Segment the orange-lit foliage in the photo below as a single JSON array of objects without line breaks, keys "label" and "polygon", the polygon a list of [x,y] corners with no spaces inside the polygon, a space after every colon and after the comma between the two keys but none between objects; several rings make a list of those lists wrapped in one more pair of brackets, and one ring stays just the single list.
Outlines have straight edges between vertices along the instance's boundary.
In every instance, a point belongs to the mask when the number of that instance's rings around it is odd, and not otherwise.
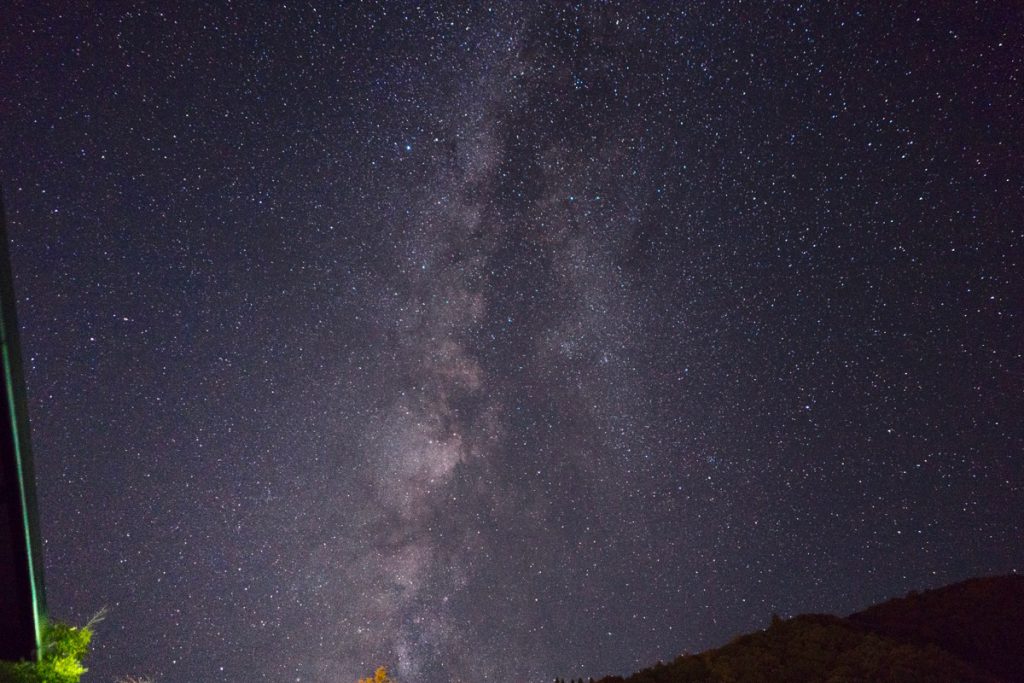
[{"label": "orange-lit foliage", "polygon": [[381,666],[376,669],[374,676],[363,679],[359,679],[358,683],[397,683],[394,679],[390,677],[386,667]]}]

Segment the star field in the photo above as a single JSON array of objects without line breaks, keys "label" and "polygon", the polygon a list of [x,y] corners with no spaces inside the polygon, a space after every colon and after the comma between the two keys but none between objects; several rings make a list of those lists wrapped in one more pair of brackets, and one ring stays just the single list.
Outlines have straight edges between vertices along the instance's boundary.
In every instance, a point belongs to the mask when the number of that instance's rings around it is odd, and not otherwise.
[{"label": "star field", "polygon": [[1022,566],[1024,214],[1024,8],[1015,3],[633,3],[222,3],[11,3],[0,11],[0,165],[19,303],[51,615],[77,623],[107,604],[89,664],[93,681],[140,673],[162,681],[352,681],[387,663],[402,683],[533,681],[628,672],[766,625],[771,613],[848,612],[882,599],[976,575],[1019,571]]}]

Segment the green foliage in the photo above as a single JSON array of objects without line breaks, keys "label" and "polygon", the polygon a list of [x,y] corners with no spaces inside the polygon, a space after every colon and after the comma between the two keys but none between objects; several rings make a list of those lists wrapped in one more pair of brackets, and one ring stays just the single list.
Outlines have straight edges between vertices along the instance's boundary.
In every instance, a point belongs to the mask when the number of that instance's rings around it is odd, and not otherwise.
[{"label": "green foliage", "polygon": [[93,634],[93,627],[102,617],[102,613],[93,619],[84,627],[75,627],[59,623],[45,624],[43,636],[43,652],[40,662],[10,662],[0,661],[0,683],[79,683],[82,675],[87,670],[81,662],[87,654],[89,645]]}]

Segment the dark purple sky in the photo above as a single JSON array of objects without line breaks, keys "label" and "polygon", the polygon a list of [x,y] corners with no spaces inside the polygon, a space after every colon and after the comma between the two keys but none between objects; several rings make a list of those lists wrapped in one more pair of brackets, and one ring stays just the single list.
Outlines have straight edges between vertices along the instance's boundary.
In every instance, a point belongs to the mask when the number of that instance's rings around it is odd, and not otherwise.
[{"label": "dark purple sky", "polygon": [[282,681],[345,683],[387,662],[405,683],[525,681],[625,672],[765,625],[771,613],[846,612],[907,591],[1023,567],[1024,310],[1024,5],[1018,2],[928,3],[500,3],[495,4],[137,2],[6,2],[0,12],[0,159],[23,333],[51,614],[78,623],[104,604],[112,611],[98,631],[89,680],[150,673],[162,683]]}]

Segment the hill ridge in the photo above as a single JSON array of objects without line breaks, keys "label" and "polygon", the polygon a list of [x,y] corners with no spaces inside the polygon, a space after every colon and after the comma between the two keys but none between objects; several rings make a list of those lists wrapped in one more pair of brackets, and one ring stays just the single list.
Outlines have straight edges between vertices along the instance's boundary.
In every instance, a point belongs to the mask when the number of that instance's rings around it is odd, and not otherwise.
[{"label": "hill ridge", "polygon": [[898,681],[903,683],[959,681],[970,683],[1024,682],[1024,576],[1011,574],[973,578],[887,600],[844,617],[826,614],[801,614],[784,620],[774,615],[766,629],[737,636],[724,645],[695,654],[682,655],[669,663],[660,663],[625,677],[607,676],[593,680],[597,683],[692,683],[717,681],[741,683],[765,681],[806,682]]}]

